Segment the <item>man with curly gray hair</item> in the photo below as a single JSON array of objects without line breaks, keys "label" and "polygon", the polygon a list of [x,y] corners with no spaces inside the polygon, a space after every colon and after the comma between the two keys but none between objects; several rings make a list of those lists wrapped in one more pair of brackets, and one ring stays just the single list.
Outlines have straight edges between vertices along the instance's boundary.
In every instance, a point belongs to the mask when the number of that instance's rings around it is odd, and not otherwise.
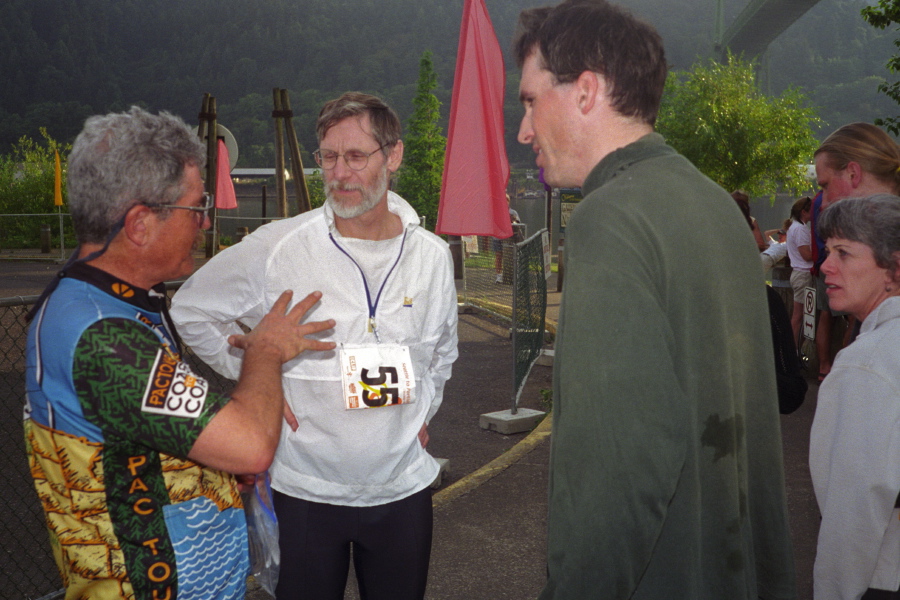
[{"label": "man with curly gray hair", "polygon": [[218,394],[181,358],[180,339],[166,311],[165,281],[186,277],[193,271],[193,247],[212,204],[200,178],[205,159],[203,145],[181,119],[165,112],[155,116],[135,106],[127,112],[89,118],[71,151],[68,174],[69,202],[80,246],[35,307],[27,342],[25,435],[29,460],[67,597],[91,599],[132,598],[139,600],[198,597],[243,600],[248,569],[246,524],[235,475],[265,472],[273,457],[281,429],[281,365],[306,350],[330,350],[334,345],[304,337],[333,326],[333,321],[298,324],[321,294],[312,294],[288,311],[291,294],[286,291],[252,333],[232,336],[229,343],[245,352],[244,368],[231,394]]}]

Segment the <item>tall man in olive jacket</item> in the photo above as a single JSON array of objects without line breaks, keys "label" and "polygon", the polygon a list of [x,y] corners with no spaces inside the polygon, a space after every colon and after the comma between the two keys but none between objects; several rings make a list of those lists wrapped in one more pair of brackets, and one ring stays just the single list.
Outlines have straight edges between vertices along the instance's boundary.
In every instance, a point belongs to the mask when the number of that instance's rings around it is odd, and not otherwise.
[{"label": "tall man in olive jacket", "polygon": [[515,53],[522,72],[520,95],[525,110],[518,141],[531,145],[547,182],[558,187],[582,187],[584,197],[567,222],[565,277],[556,350],[549,520],[549,579],[541,600],[554,598],[777,599],[795,597],[794,572],[787,519],[775,374],[763,277],[752,236],[731,197],[664,142],[653,129],[667,71],[661,40],[652,28],[604,0],[570,0],[559,5],[522,12]]}]

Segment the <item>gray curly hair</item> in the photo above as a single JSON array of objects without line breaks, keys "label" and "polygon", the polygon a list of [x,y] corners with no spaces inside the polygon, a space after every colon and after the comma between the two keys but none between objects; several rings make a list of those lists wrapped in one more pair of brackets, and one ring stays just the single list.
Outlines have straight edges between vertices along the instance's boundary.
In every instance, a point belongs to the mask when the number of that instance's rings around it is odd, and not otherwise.
[{"label": "gray curly hair", "polygon": [[887,269],[896,275],[900,257],[900,197],[889,194],[878,194],[867,197],[855,198],[846,198],[829,206],[819,216],[816,229],[818,235],[825,240],[836,237],[864,244],[872,249],[875,262],[879,267]]},{"label": "gray curly hair", "polygon": [[82,131],[76,139],[68,159],[68,200],[78,241],[82,243],[103,243],[129,209],[136,203],[173,204],[183,195],[182,182],[186,166],[195,166],[202,170],[206,162],[206,149],[198,137],[181,118],[166,112],[154,115],[134,105],[127,111],[88,118]]}]

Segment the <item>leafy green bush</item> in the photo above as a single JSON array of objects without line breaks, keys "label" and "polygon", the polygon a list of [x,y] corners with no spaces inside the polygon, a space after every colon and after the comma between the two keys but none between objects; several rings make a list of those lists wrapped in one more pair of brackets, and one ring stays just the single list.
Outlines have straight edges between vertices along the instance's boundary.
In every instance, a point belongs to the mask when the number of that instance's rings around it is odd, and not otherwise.
[{"label": "leafy green bush", "polygon": [[[58,227],[60,207],[54,206],[55,166],[55,151],[60,151],[63,196],[65,200],[65,157],[72,146],[58,144],[43,128],[39,131],[44,139],[43,145],[23,135],[8,154],[0,155],[0,246],[7,248],[39,247],[40,243],[40,225],[51,225],[53,233],[53,245],[58,246]],[[74,234],[70,219],[66,218],[63,223],[68,247],[74,246]]]},{"label": "leafy green bush", "polygon": [[310,197],[311,208],[314,209],[323,205],[325,201],[324,186],[324,182],[320,172],[316,172],[305,177]]}]

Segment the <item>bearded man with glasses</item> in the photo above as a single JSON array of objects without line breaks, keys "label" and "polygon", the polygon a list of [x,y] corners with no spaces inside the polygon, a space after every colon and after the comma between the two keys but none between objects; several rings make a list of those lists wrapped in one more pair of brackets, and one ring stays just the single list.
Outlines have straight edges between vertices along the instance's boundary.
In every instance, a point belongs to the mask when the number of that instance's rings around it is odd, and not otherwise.
[{"label": "bearded man with glasses", "polygon": [[154,115],[134,106],[129,112],[91,117],[74,143],[68,162],[68,201],[80,247],[31,311],[26,354],[26,447],[36,489],[45,511],[54,554],[68,597],[100,600],[198,597],[243,600],[249,568],[246,522],[235,475],[261,472],[270,465],[279,439],[283,401],[281,366],[306,350],[331,350],[335,344],[304,337],[333,326],[333,321],[299,324],[320,294],[311,294],[288,311],[292,293],[284,292],[252,332],[233,336],[226,342],[244,353],[243,367],[229,396],[217,393],[181,359],[179,336],[167,313],[164,281],[185,277],[193,271],[193,245],[201,228],[206,228],[212,200],[203,190],[204,146],[181,119],[166,113]]},{"label": "bearded man with glasses", "polygon": [[212,368],[229,377],[239,371],[243,356],[223,342],[243,325],[253,328],[275,299],[272,289],[324,290],[323,300],[311,315],[326,314],[338,321],[333,333],[324,338],[340,346],[314,362],[293,362],[284,372],[286,427],[270,473],[280,534],[281,567],[276,595],[280,599],[342,598],[346,584],[351,552],[362,599],[418,600],[424,596],[431,548],[432,520],[430,485],[440,471],[438,465],[425,449],[428,439],[427,424],[438,409],[457,354],[457,304],[448,244],[420,226],[417,214],[407,202],[388,189],[391,175],[400,167],[403,154],[399,118],[382,100],[368,94],[348,93],[325,104],[316,123],[320,148],[313,154],[324,173],[326,206],[292,218],[266,225],[211,260],[188,280],[173,300],[173,316],[188,343]]}]

